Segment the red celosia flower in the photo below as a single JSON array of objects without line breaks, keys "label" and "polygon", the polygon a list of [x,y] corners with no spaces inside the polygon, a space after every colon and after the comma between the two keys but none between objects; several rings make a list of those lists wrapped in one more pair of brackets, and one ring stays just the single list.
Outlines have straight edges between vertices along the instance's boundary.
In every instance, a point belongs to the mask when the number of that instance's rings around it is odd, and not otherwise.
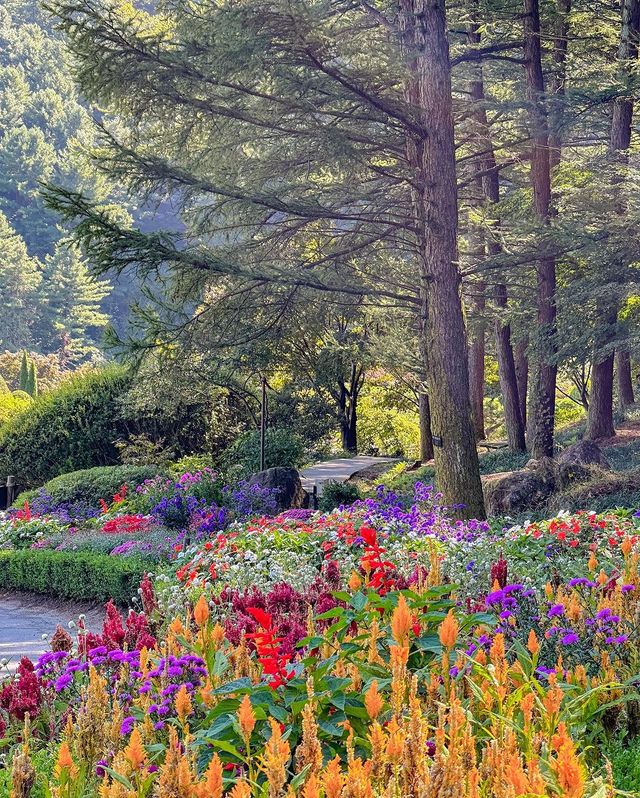
[{"label": "red celosia flower", "polygon": [[37,717],[42,701],[42,682],[34,671],[34,665],[26,656],[20,660],[15,678],[6,685],[0,692],[0,707],[19,720],[23,721],[27,712],[31,718]]},{"label": "red celosia flower", "polygon": [[274,690],[293,677],[293,672],[287,670],[287,666],[290,661],[290,656],[281,653],[280,645],[282,638],[276,636],[276,629],[274,628],[272,616],[265,611],[257,607],[249,607],[246,611],[258,623],[262,630],[247,635],[247,639],[252,639],[255,643],[258,659],[262,666],[264,674],[270,677],[269,684]]},{"label": "red celosia flower", "polygon": [[148,574],[146,572],[140,584],[140,592],[143,610],[146,616],[150,616],[157,607],[157,603],[153,586]]},{"label": "red celosia flower", "polygon": [[499,559],[491,565],[490,576],[490,587],[497,581],[501,589],[507,585],[508,571],[508,563],[501,552]]},{"label": "red celosia flower", "polygon": [[381,596],[394,589],[396,581],[396,570],[394,564],[381,558],[386,550],[377,543],[377,532],[369,527],[360,527],[359,534],[366,544],[365,551],[361,559],[360,565],[368,576],[368,585],[378,591]]}]

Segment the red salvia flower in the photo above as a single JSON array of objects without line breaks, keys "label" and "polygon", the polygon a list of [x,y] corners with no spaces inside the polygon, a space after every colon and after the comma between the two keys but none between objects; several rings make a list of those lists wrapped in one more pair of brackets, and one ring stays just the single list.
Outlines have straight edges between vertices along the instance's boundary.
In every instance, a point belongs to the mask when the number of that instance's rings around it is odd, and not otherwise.
[{"label": "red salvia flower", "polygon": [[253,640],[258,654],[258,659],[262,666],[264,674],[270,677],[269,684],[272,689],[276,689],[293,677],[294,673],[286,668],[290,661],[290,656],[282,653],[280,644],[284,638],[277,637],[271,614],[257,607],[250,607],[245,610],[260,626],[261,630],[246,635],[247,638]]}]

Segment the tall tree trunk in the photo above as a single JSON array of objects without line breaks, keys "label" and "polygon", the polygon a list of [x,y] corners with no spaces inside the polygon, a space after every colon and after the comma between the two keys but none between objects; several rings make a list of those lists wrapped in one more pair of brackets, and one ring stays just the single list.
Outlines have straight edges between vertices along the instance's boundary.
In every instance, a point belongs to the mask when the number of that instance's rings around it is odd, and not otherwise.
[{"label": "tall tree trunk", "polygon": [[485,283],[481,281],[474,285],[474,289],[477,293],[473,304],[478,315],[472,331],[469,349],[469,369],[471,409],[474,428],[477,440],[484,440],[485,436],[484,415],[485,354],[485,342],[486,324],[483,317],[486,305],[485,294]]},{"label": "tall tree trunk", "polygon": [[552,73],[550,89],[550,132],[549,137],[550,159],[550,168],[552,172],[560,163],[562,144],[562,127],[564,115],[564,106],[566,75],[566,64],[568,48],[569,16],[571,9],[571,0],[557,0],[556,4],[553,40],[553,53],[554,67]]},{"label": "tall tree trunk", "polygon": [[[477,129],[474,133],[477,137],[479,150],[481,154],[478,159],[479,190],[489,208],[489,218],[494,220],[491,231],[486,234],[486,250],[491,257],[501,255],[502,248],[497,236],[500,224],[497,214],[496,207],[500,199],[499,175],[485,105],[484,79],[482,61],[475,66],[470,92],[472,101],[475,107],[473,116]],[[511,326],[503,321],[502,312],[507,306],[507,289],[505,284],[500,283],[495,288],[496,303],[499,309],[494,325],[499,376],[504,409],[505,423],[510,451],[523,451],[525,447],[524,423],[520,410],[514,356],[511,340]],[[472,21],[469,32],[469,41],[478,47],[481,42],[481,23],[478,5],[478,0],[472,0]]]},{"label": "tall tree trunk", "polygon": [[418,397],[419,420],[420,438],[420,459],[421,463],[425,463],[433,459],[434,453],[433,442],[431,432],[431,416],[430,411],[429,398],[426,393],[421,392]]},{"label": "tall tree trunk", "polygon": [[[610,348],[614,337],[619,305],[617,297],[613,294],[599,303],[597,317],[605,322],[595,338],[592,362],[591,395],[586,433],[586,438],[593,439],[615,435],[613,420],[613,386],[614,352]],[[621,95],[614,100],[612,109],[609,148],[611,161],[624,167],[627,161],[627,155],[631,139],[631,128],[633,113],[633,98]],[[623,0],[620,38],[618,54],[620,74],[625,81],[629,76],[629,64],[638,58],[638,33],[640,25],[640,0]],[[626,213],[626,203],[621,191],[618,201],[617,213],[622,216]],[[622,175],[614,180],[622,181]]]},{"label": "tall tree trunk", "polygon": [[[557,368],[555,360],[556,350],[556,266],[554,254],[547,251],[542,254],[536,265],[537,291],[537,317],[540,336],[536,350],[536,370],[533,385],[531,450],[534,458],[553,455],[555,403]],[[541,57],[541,36],[538,0],[524,0],[524,16],[523,25],[525,70],[527,82],[527,94],[532,141],[530,179],[533,191],[534,210],[542,225],[549,225],[551,205],[551,187],[548,126],[544,95],[545,91]]]},{"label": "tall tree trunk", "polygon": [[623,408],[627,407],[635,402],[631,369],[631,362],[629,350],[619,349],[616,352],[616,365],[618,381],[618,390],[620,403]]},{"label": "tall tree trunk", "polygon": [[524,429],[527,430],[527,412],[529,372],[528,357],[528,336],[523,336],[517,343],[514,350],[514,355],[518,393],[518,398],[520,406],[520,412],[523,423]]},{"label": "tall tree trunk", "polygon": [[444,0],[400,0],[400,23],[403,43],[410,58],[406,95],[418,111],[425,136],[407,135],[407,156],[414,170],[414,206],[418,236],[418,256],[424,337],[421,351],[428,353],[427,378],[433,432],[439,439],[434,454],[437,486],[442,493],[445,504],[454,507],[460,516],[484,518],[485,514],[477,451],[469,398],[469,380],[466,337],[461,303],[457,245],[457,190],[449,50],[447,38]]},{"label": "tall tree trunk", "polygon": [[[509,449],[513,452],[526,451],[524,422],[522,418],[518,392],[516,369],[513,350],[510,339],[511,335],[510,326],[502,322],[499,314],[495,320],[496,351],[497,355],[500,384],[504,408],[505,424]],[[496,304],[503,309],[507,307],[507,297],[506,286],[501,284],[496,287]]]}]

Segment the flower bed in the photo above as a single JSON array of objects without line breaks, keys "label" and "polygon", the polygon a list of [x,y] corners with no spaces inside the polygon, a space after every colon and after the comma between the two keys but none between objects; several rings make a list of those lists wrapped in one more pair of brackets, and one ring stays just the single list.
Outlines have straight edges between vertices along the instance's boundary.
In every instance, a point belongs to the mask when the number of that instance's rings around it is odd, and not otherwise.
[{"label": "flower bed", "polygon": [[[175,542],[164,566],[142,580],[139,590],[140,610],[123,619],[110,604],[102,633],[97,637],[80,628],[74,641],[60,629],[34,668],[27,660],[0,691],[0,752],[7,754],[15,795],[26,796],[45,785],[58,797],[200,796],[334,798],[413,796],[606,798],[615,795],[615,774],[606,763],[606,752],[629,746],[640,731],[640,696],[637,691],[639,590],[637,518],[631,514],[574,514],[506,530],[480,522],[453,522],[438,505],[431,489],[419,484],[411,500],[380,490],[375,497],[325,515],[299,511],[242,520],[213,499],[155,483],[108,508],[104,518],[139,519],[173,518]],[[10,551],[11,556],[74,556],[47,550]],[[49,766],[38,755],[45,748],[53,753]],[[134,528],[131,539],[151,532]]]}]

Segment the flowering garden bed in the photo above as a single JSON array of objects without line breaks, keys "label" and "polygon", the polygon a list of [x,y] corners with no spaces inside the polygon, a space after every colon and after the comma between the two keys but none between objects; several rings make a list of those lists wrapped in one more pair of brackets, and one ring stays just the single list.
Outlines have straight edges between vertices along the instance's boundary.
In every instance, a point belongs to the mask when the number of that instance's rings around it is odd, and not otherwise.
[{"label": "flowering garden bed", "polygon": [[640,716],[638,626],[640,578],[638,574],[638,520],[631,512],[581,513],[515,528],[449,520],[430,488],[420,484],[410,499],[379,490],[375,497],[323,515],[299,509],[273,517],[247,506],[247,496],[206,493],[217,480],[212,474],[148,485],[132,496],[122,492],[88,523],[79,519],[65,531],[34,536],[26,549],[22,526],[51,523],[52,515],[25,508],[6,523],[5,537],[26,554],[68,556],[69,539],[79,553],[102,544],[103,536],[128,534],[139,551],[124,550],[120,539],[104,557],[138,563],[147,543],[153,547],[153,576],[144,575],[138,593],[140,606],[125,617],[110,603],[102,633],[57,631],[49,651],[35,665],[26,660],[0,690],[0,750],[7,762],[0,784],[18,796],[131,798],[135,796],[356,798],[410,796],[607,798],[630,788]]}]

